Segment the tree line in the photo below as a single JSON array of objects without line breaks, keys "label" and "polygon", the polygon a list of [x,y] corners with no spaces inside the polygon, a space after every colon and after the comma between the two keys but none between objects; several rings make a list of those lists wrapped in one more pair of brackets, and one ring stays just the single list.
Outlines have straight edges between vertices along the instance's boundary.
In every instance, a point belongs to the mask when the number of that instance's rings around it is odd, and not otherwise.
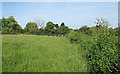
[{"label": "tree line", "polygon": [[[2,17],[4,18],[0,19],[0,21],[2,25],[1,27],[0,25],[0,32],[2,29],[2,34],[16,34],[20,33],[25,34],[30,34],[41,35],[56,36],[64,36],[70,32],[70,31],[74,29],[71,29],[64,24],[64,22],[62,22],[60,26],[57,24],[52,23],[54,22],[49,21],[47,22],[45,27],[42,27],[38,28],[38,26],[43,24],[42,22],[42,24],[34,22],[29,22],[27,23],[25,28],[23,30],[22,28],[17,22],[13,16],[11,16],[7,18]],[[79,33],[80,32],[86,33],[84,34],[92,35],[95,30],[95,29],[99,28],[103,28],[102,27],[101,25],[97,25],[94,27],[87,27],[86,25],[78,29],[75,29],[73,30]],[[110,33],[113,34],[118,35],[118,28],[112,29],[114,28],[109,28]]]},{"label": "tree line", "polygon": [[25,28],[23,30],[22,28],[17,22],[13,16],[8,17],[10,18],[4,18],[4,17],[1,19],[0,20],[2,23],[1,22],[2,26],[1,25],[2,28],[0,30],[2,30],[2,34],[17,34],[18,33],[29,34],[44,35],[50,35],[54,36],[55,34],[55,36],[62,35],[66,35],[68,32],[69,34],[69,32],[71,29],[64,25],[66,24],[62,23],[61,23],[60,27],[58,24],[54,24],[54,23],[50,21],[45,24],[47,25],[43,28],[44,27],[38,28],[38,27],[37,23],[33,22],[29,22],[27,23]]}]

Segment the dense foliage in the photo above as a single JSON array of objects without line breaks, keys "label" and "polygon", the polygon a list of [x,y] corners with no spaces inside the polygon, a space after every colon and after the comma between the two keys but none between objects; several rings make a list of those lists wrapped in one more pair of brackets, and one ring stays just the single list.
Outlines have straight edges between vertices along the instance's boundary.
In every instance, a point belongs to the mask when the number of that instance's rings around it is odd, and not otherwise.
[{"label": "dense foliage", "polygon": [[46,26],[44,31],[43,31],[45,35],[52,35],[52,36],[56,35],[56,29],[59,27],[54,24],[52,23],[54,22],[49,22],[51,21],[47,22]]},{"label": "dense foliage", "polygon": [[106,31],[108,30],[103,28],[101,30],[100,28],[100,32],[99,35],[93,37],[92,41],[91,39],[90,47],[88,55],[88,60],[91,67],[90,71],[91,70],[93,72],[118,72],[119,61],[118,54],[118,48],[116,44],[116,41],[112,40],[113,39],[111,38],[116,39],[115,36],[110,35],[110,33]]},{"label": "dense foliage", "polygon": [[[39,22],[35,23],[36,22],[29,22],[27,23],[25,28],[23,30],[21,27],[16,21],[13,16],[8,17],[10,18],[4,18],[4,16],[1,20],[0,18],[0,22],[2,22],[2,34],[14,34],[18,33],[29,34],[44,35],[53,36],[64,36],[70,32],[68,31],[72,30],[66,26],[65,25],[62,21],[60,28],[58,24],[54,24],[53,22],[49,21],[47,22],[45,27],[41,26],[43,27],[38,28],[38,26],[41,24]],[[1,31],[1,26],[0,29]],[[42,24],[43,26],[43,23]]]},{"label": "dense foliage", "polygon": [[[119,50],[118,39],[118,32],[115,31],[118,31],[118,28],[112,29],[113,28],[108,28],[108,23],[105,21],[101,19],[102,20],[97,19],[98,22],[97,23],[96,27],[92,27],[92,32],[93,30],[92,36],[83,32],[85,27],[87,26],[85,26],[78,30],[73,31],[72,31],[67,35],[71,42],[72,43],[76,43],[82,46],[81,47],[80,49],[88,50],[88,55],[87,53],[86,57],[88,60],[89,67],[89,71],[94,72],[118,72],[120,67],[119,58],[119,53],[118,48]],[[79,30],[82,30],[81,33]]]},{"label": "dense foliage", "polygon": [[11,16],[8,18],[3,18],[0,20],[2,23],[2,33],[5,34],[12,34],[21,33],[21,27],[14,18],[15,17]]},{"label": "dense foliage", "polygon": [[79,33],[80,32],[82,32],[88,35],[92,35],[92,30],[89,26],[88,28],[86,25],[80,28],[81,29],[75,30],[75,31]]},{"label": "dense foliage", "polygon": [[38,32],[38,28],[36,23],[33,23],[29,22],[29,24],[28,22],[26,26],[23,30],[23,34],[24,33],[37,34]]}]

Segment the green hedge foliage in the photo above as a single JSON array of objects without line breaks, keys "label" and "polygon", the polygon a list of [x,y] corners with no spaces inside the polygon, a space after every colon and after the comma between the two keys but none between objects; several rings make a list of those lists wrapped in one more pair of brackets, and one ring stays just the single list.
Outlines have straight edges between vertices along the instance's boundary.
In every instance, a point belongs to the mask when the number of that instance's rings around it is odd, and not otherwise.
[{"label": "green hedge foliage", "polygon": [[98,35],[94,36],[92,40],[91,39],[90,47],[88,55],[88,59],[90,67],[90,71],[95,72],[118,72],[119,70],[119,59],[118,46],[116,44],[117,42],[113,40],[110,39],[114,38],[115,40],[115,35],[111,35],[107,28],[108,27],[104,27],[100,29],[99,29],[98,33],[99,31]]}]

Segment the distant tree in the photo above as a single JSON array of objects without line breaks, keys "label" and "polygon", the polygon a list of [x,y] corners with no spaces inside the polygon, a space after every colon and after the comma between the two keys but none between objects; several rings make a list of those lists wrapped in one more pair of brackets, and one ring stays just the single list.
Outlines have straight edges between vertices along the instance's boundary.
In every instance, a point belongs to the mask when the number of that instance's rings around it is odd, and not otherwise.
[{"label": "distant tree", "polygon": [[66,26],[60,26],[57,30],[58,34],[62,36],[64,36],[70,32],[70,29]]},{"label": "distant tree", "polygon": [[41,19],[35,19],[35,23],[37,24],[38,28],[44,28],[45,26],[45,21]]},{"label": "distant tree", "polygon": [[48,29],[53,29],[55,27],[53,23],[54,22],[49,22],[51,21],[47,22],[45,29],[50,30]]},{"label": "distant tree", "polygon": [[55,25],[54,26],[53,22],[49,21],[50,22],[47,22],[45,29],[45,33],[44,31],[45,35],[54,35],[55,33],[54,29]]},{"label": "distant tree", "polygon": [[97,19],[96,17],[97,22],[95,22],[96,26],[96,27],[101,28],[103,28],[105,25],[108,26],[110,25],[108,21],[104,19]]},{"label": "distant tree", "polygon": [[58,24],[54,24],[56,29],[59,28]]},{"label": "distant tree", "polygon": [[78,31],[79,32],[84,32],[85,34],[92,35],[92,31],[91,28],[90,28],[85,25],[86,26],[81,27]]},{"label": "distant tree", "polygon": [[4,17],[1,19],[2,23],[2,33],[5,34],[3,33],[7,34],[10,34],[21,33],[21,27],[17,22],[13,16],[8,17],[10,18],[4,18]]},{"label": "distant tree", "polygon": [[63,23],[62,21],[61,26],[65,26],[64,21]]},{"label": "distant tree", "polygon": [[78,29],[74,29],[75,32],[78,32],[80,30]]},{"label": "distant tree", "polygon": [[25,28],[24,27],[24,32],[30,33],[33,34],[37,34],[38,32],[38,27],[36,23],[29,22],[29,24],[28,22]]},{"label": "distant tree", "polygon": [[39,35],[45,35],[45,29],[41,28],[40,28],[38,32]]}]

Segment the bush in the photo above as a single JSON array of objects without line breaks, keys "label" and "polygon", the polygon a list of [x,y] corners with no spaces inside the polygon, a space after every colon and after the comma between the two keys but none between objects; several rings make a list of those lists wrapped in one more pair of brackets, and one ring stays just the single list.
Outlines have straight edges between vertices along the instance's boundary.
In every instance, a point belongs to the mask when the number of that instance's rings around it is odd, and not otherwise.
[{"label": "bush", "polygon": [[108,30],[107,27],[107,26],[102,27],[104,28],[99,29],[98,33],[99,31],[98,35],[94,36],[92,40],[91,39],[90,47],[88,55],[88,59],[90,67],[90,71],[95,72],[116,72],[120,71],[118,70],[119,66],[119,62],[117,61],[119,61],[118,54],[118,48],[115,44],[117,43],[113,40],[110,39],[114,37],[114,35],[111,35]]},{"label": "bush", "polygon": [[85,25],[86,26],[81,27],[78,31],[78,32],[82,32],[88,35],[92,35],[92,31],[91,28],[90,28]]},{"label": "bush", "polygon": [[91,41],[91,36],[85,34],[81,32],[79,32],[79,33],[72,30],[71,30],[69,34],[67,36],[69,39],[71,43],[75,43],[80,45],[82,47],[79,49],[89,49],[90,39]]},{"label": "bush", "polygon": [[71,43],[77,43],[78,45],[80,37],[79,33],[72,30],[71,30],[69,34],[67,34],[67,36],[70,40]]}]

